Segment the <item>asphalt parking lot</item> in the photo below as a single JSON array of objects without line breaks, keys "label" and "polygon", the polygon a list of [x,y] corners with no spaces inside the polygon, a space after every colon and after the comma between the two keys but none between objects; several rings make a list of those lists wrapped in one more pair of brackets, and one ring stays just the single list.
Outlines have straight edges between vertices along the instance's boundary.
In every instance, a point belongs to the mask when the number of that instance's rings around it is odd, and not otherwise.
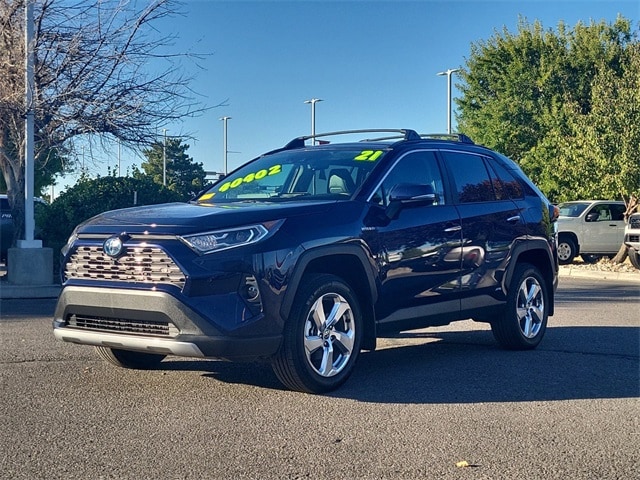
[{"label": "asphalt parking lot", "polygon": [[638,473],[640,424],[640,355],[640,283],[563,277],[557,296],[558,306],[543,343],[534,352],[508,352],[497,348],[489,330],[482,324],[459,322],[446,327],[410,332],[381,340],[379,351],[363,354],[352,378],[342,389],[322,397],[283,390],[267,365],[174,359],[164,361],[160,370],[144,372],[114,368],[98,359],[91,348],[54,341],[50,328],[54,299],[1,301],[0,396],[0,479],[172,478],[259,479],[341,478],[546,479],[631,479]]}]

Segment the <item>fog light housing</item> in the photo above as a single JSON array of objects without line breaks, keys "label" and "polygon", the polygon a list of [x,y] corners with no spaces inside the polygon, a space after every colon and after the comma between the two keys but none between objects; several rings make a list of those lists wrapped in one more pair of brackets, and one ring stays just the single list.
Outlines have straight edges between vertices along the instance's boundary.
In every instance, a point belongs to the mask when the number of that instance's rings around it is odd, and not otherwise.
[{"label": "fog light housing", "polygon": [[256,278],[252,275],[245,275],[238,289],[238,293],[245,303],[253,316],[257,315],[262,312],[263,307],[262,304],[260,292]]}]

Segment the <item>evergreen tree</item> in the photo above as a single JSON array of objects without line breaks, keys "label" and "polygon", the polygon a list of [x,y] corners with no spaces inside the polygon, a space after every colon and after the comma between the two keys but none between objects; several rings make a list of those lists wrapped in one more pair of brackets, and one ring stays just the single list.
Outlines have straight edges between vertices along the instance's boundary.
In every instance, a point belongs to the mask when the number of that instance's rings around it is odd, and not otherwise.
[{"label": "evergreen tree", "polygon": [[166,142],[156,142],[149,148],[144,150],[143,153],[147,160],[140,164],[146,175],[152,176],[154,182],[162,185],[166,183],[168,189],[177,193],[186,201],[192,198],[206,186],[206,175],[202,163],[196,163],[186,152],[190,146],[181,142],[181,138],[167,138]]}]

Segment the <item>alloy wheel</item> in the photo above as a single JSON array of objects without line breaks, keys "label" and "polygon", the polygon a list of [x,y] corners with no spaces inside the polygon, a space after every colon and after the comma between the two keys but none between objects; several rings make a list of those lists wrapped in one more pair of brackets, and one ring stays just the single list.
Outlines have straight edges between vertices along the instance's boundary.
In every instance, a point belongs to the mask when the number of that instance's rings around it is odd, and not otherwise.
[{"label": "alloy wheel", "polygon": [[520,286],[517,299],[517,316],[521,331],[524,336],[529,339],[535,338],[542,328],[545,311],[544,297],[542,287],[536,278],[530,276],[525,278]]},{"label": "alloy wheel", "polygon": [[304,329],[304,347],[307,360],[312,369],[322,377],[331,377],[337,375],[345,368],[353,352],[355,339],[355,324],[351,307],[345,298],[335,293],[327,293],[318,298],[313,304],[306,319]]}]

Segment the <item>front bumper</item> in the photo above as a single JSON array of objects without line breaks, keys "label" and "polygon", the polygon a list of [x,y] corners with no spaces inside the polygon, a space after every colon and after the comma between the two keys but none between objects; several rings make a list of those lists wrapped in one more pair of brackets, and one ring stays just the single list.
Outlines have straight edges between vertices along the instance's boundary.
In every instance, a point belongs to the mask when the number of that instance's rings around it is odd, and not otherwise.
[{"label": "front bumper", "polygon": [[640,251],[640,232],[636,233],[627,233],[625,236],[624,240],[624,244],[631,248],[632,248],[637,251]]},{"label": "front bumper", "polygon": [[272,357],[277,351],[282,339],[281,334],[267,335],[245,335],[242,331],[224,332],[214,326],[197,312],[167,292],[157,291],[79,286],[66,286],[62,291],[57,304],[53,324],[55,337],[61,340],[78,344],[93,345],[152,353],[193,357],[221,358],[232,360],[247,360]]}]

